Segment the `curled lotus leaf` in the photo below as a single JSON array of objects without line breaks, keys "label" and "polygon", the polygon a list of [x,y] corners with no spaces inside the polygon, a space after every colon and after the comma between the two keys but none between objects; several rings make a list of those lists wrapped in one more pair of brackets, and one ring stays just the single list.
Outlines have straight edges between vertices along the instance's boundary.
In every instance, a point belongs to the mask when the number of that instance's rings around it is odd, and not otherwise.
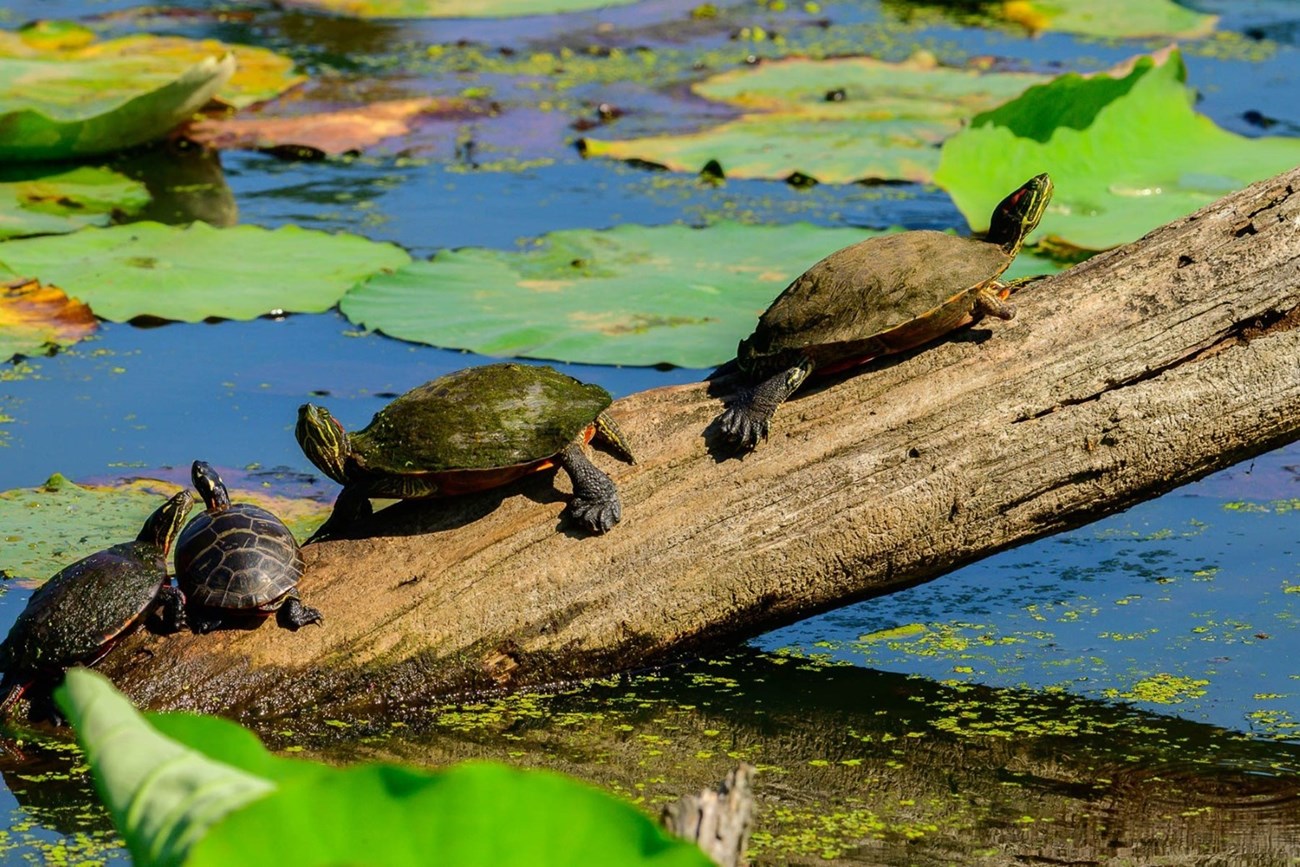
[{"label": "curled lotus leaf", "polygon": [[68,233],[89,225],[107,225],[115,214],[131,215],[143,209],[152,200],[145,185],[106,168],[81,166],[74,169],[53,173],[45,170],[24,173],[25,177],[0,181],[0,240],[35,235]]},{"label": "curled lotus leaf", "polygon": [[146,57],[118,57],[71,62],[36,59],[0,58],[0,154],[0,160],[33,161],[72,158],[114,151],[160,138],[210,100],[235,71],[233,56],[206,57],[181,71],[161,67]]},{"label": "curled lotus leaf", "polygon": [[18,354],[36,354],[51,346],[68,346],[93,333],[99,324],[87,305],[68,296],[57,287],[42,285],[36,280],[20,279],[0,284],[0,361],[7,361]]},{"label": "curled lotus leaf", "polygon": [[199,221],[183,228],[141,221],[127,225],[87,229],[68,235],[6,241],[3,261],[10,269],[56,283],[88,303],[97,316],[117,323],[144,316],[166,320],[196,322],[207,318],[248,319],[275,312],[322,312],[334,306],[348,289],[375,272],[399,267],[410,260],[402,248],[343,233],[333,234],[287,225],[274,230],[244,225],[219,230]]},{"label": "curled lotus leaf", "polygon": [[1050,170],[1057,190],[1039,229],[1071,246],[1095,251],[1123,244],[1253,182],[1300,165],[1300,139],[1279,137],[1246,138],[1216,126],[1211,119],[1194,111],[1192,96],[1185,85],[1186,70],[1177,51],[1141,56],[1107,74],[1085,76],[1071,73],[1025,92],[1020,98],[975,118],[970,127],[944,143],[935,181],[947,191],[975,230],[986,228],[992,207],[1025,177]]},{"label": "curled lotus leaf", "polygon": [[133,69],[148,69],[159,75],[177,76],[206,58],[233,55],[236,70],[215,95],[227,104],[240,108],[271,99],[306,80],[306,76],[296,73],[292,59],[260,47],[225,43],[215,39],[190,39],[185,37],[138,34],[97,42],[94,32],[70,22],[39,22],[17,31],[0,31],[0,58],[55,61],[73,63],[100,61],[133,61],[122,66],[123,74],[131,74]]},{"label": "curled lotus leaf", "polygon": [[845,183],[867,179],[930,180],[938,163],[937,145],[960,129],[962,123],[978,112],[992,108],[1049,79],[1036,74],[941,66],[929,55],[919,54],[899,64],[862,57],[816,60],[793,58],[720,74],[692,86],[699,96],[733,105],[745,112],[739,118],[698,132],[620,140],[584,139],[581,144],[584,154],[659,164],[675,171],[698,172],[710,161],[716,161],[728,177],[786,179],[799,174],[825,183]]},{"label": "curled lotus leaf", "polygon": [[339,15],[361,18],[492,18],[546,15],[589,10],[629,4],[637,0],[287,0],[287,5],[313,8]]}]

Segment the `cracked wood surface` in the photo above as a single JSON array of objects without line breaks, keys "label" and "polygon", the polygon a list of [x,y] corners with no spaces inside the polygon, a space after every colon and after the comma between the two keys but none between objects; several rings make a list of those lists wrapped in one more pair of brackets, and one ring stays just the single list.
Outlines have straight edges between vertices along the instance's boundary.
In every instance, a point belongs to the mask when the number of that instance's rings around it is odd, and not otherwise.
[{"label": "cracked wood surface", "polygon": [[102,667],[137,700],[155,708],[183,708],[250,716],[418,700],[453,692],[543,684],[655,663],[680,652],[743,639],[810,614],[924,581],[998,550],[1076,526],[1300,437],[1300,193],[1300,169],[1245,190],[1017,294],[1017,319],[982,323],[919,351],[882,360],[848,374],[814,381],[777,413],[771,439],[744,459],[720,459],[710,425],[736,383],[725,380],[651,390],[619,400],[612,409],[639,453],[636,467],[596,454],[623,491],[624,521],[608,535],[592,538],[567,532],[558,519],[565,497],[546,476],[509,489],[438,502],[400,504],[366,525],[372,537],[308,546],[302,597],[325,614],[325,626],[290,633],[271,624],[201,636],[137,636]]}]

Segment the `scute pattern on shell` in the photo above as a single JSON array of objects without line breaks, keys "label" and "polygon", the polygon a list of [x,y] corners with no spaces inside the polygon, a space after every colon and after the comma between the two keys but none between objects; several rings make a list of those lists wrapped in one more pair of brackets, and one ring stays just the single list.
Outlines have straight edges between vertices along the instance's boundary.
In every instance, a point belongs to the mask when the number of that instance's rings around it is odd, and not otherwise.
[{"label": "scute pattern on shell", "polygon": [[252,610],[274,602],[295,587],[304,571],[304,561],[295,539],[281,521],[266,510],[247,504],[236,504],[222,511],[197,515],[184,530],[176,547],[176,564],[181,589],[193,603],[228,610]]},{"label": "scute pattern on shell", "polygon": [[753,335],[742,344],[741,365],[758,358],[804,348],[845,344],[851,345],[933,311],[960,293],[970,292],[998,278],[1012,262],[1012,256],[995,244],[935,231],[919,230],[871,238],[830,254],[793,281],[763,314]]}]

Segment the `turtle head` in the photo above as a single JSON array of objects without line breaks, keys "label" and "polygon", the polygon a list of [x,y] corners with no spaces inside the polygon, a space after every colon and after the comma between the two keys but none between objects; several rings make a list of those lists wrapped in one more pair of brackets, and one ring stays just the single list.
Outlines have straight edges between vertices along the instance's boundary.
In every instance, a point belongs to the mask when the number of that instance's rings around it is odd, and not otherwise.
[{"label": "turtle head", "polygon": [[137,538],[138,542],[154,545],[162,549],[164,555],[168,552],[194,504],[193,495],[187,490],[182,490],[173,496],[149,516]]},{"label": "turtle head", "polygon": [[229,507],[230,503],[228,492],[221,478],[214,468],[206,462],[196,460],[192,466],[192,481],[208,511],[218,511]]},{"label": "turtle head", "polygon": [[312,463],[333,480],[341,484],[347,484],[346,462],[351,450],[347,434],[341,425],[326,409],[310,404],[300,406],[295,434],[302,450]]},{"label": "turtle head", "polygon": [[1042,173],[1030,179],[1002,200],[993,212],[986,240],[1004,248],[1013,256],[1018,252],[1023,241],[1038,225],[1052,196],[1053,185],[1048,173]]}]

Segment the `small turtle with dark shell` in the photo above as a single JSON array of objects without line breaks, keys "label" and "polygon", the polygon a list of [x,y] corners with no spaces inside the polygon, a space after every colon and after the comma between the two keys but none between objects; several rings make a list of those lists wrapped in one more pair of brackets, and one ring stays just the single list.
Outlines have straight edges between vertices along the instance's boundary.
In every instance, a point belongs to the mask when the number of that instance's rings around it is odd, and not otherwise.
[{"label": "small turtle with dark shell", "polygon": [[794,280],[762,315],[753,334],[738,344],[738,368],[757,384],[741,393],[718,418],[722,435],[747,450],[767,437],[773,413],[813,372],[830,373],[891,353],[917,347],[985,315],[1011,320],[1015,307],[1004,300],[1011,290],[999,280],[1039,222],[1053,193],[1049,175],[1040,173],[1006,197],[994,210],[988,234],[981,240],[928,230],[903,232],[871,238],[832,253]]},{"label": "small turtle with dark shell", "polygon": [[184,599],[167,577],[167,554],[194,502],[187,490],[172,496],[148,518],[136,539],[96,552],[62,569],[33,593],[0,647],[0,669],[5,673],[0,685],[0,713],[5,713],[35,681],[57,682],[66,668],[76,664],[93,665],[119,641],[160,608],[163,628],[172,632],[185,626]]},{"label": "small turtle with dark shell", "polygon": [[190,607],[190,619],[198,632],[208,632],[232,618],[269,615],[274,611],[281,626],[295,630],[307,624],[322,622],[322,613],[303,604],[296,588],[304,570],[304,560],[292,532],[273,514],[253,504],[231,504],[226,487],[215,470],[204,461],[194,461],[191,477],[207,508],[185,527],[176,544],[175,561],[178,582]]},{"label": "small turtle with dark shell", "polygon": [[311,540],[339,535],[354,521],[370,513],[369,498],[420,498],[449,496],[494,488],[558,464],[570,475],[574,493],[566,512],[580,525],[593,533],[605,533],[621,519],[621,505],[614,482],[587,458],[583,445],[596,437],[629,463],[635,461],[624,436],[605,410],[613,400],[603,388],[578,381],[547,366],[501,363],[455,371],[403,394],[377,413],[365,429],[349,435],[326,409],[309,404],[301,406],[295,434],[306,456],[325,474],[344,486],[331,517]]}]

